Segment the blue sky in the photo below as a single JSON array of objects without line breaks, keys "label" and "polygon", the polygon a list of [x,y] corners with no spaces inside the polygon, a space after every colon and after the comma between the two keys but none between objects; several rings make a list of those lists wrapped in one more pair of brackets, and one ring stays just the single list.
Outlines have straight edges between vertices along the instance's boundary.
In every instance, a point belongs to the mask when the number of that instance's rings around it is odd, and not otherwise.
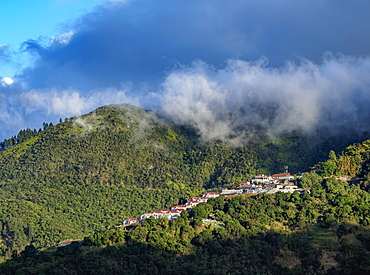
[{"label": "blue sky", "polygon": [[[17,1],[5,0],[1,2],[0,23],[1,28],[0,37],[0,45],[8,45],[11,51],[18,51],[25,40],[32,39],[37,39],[40,37],[47,39],[60,33],[65,27],[65,25],[76,19],[83,14],[89,12],[98,4],[103,2],[103,0],[39,0],[32,1],[22,0]],[[14,63],[8,64],[0,64],[1,68],[0,75],[5,76],[12,76],[25,65],[16,63],[27,61],[27,59],[19,58],[22,60],[14,60]]]},{"label": "blue sky", "polygon": [[[356,134],[366,134],[370,129],[365,122],[370,116],[370,90],[369,86],[370,60],[370,2],[363,0],[348,1],[342,0],[311,1],[281,0],[229,0],[147,0],[91,1],[47,0],[41,1],[24,1],[23,5],[9,1],[2,3],[0,54],[0,77],[11,77],[15,83],[3,78],[0,84],[0,139],[16,134],[20,129],[39,127],[45,121],[55,123],[61,118],[82,114],[108,103],[131,103],[145,108],[157,110],[177,122],[195,126],[204,138],[231,139],[234,144],[246,139],[247,125],[257,124],[273,135],[288,130],[298,129],[309,132],[321,127],[333,133],[351,124]],[[235,134],[235,129],[243,129],[240,134]]]}]

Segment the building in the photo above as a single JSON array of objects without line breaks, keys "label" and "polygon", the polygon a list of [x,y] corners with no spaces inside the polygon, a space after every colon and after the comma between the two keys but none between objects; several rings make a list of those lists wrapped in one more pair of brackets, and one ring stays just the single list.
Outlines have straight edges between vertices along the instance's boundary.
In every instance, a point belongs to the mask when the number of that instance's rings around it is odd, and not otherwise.
[{"label": "building", "polygon": [[251,182],[252,184],[255,183],[261,183],[263,184],[271,182],[274,179],[270,176],[268,176],[261,174],[258,175],[252,178]]},{"label": "building", "polygon": [[200,202],[192,199],[189,199],[185,205],[187,208],[188,209],[190,209],[198,205]]},{"label": "building", "polygon": [[187,209],[185,205],[176,205],[172,207],[171,206],[171,210],[178,210],[183,211]]},{"label": "building", "polygon": [[204,203],[208,201],[208,198],[206,197],[196,197],[194,198],[193,199],[193,200],[203,203],[204,201]]},{"label": "building", "polygon": [[281,174],[275,174],[271,175],[272,178],[276,180],[293,180],[294,178],[291,174],[287,173],[283,173]]},{"label": "building", "polygon": [[123,225],[127,226],[128,225],[129,225],[140,222],[137,220],[139,219],[134,218],[131,218],[127,219],[123,221]]},{"label": "building", "polygon": [[220,194],[213,192],[210,192],[203,194],[203,197],[210,198],[215,198],[220,196]]}]

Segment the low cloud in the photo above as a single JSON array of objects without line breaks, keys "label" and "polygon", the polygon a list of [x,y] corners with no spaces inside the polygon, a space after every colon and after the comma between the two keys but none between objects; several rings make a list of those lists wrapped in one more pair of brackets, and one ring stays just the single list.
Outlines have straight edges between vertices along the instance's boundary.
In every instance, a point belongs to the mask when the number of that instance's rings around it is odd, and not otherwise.
[{"label": "low cloud", "polygon": [[359,58],[327,54],[319,64],[303,59],[298,63],[288,63],[278,68],[270,66],[267,59],[263,58],[252,62],[236,59],[228,60],[223,68],[215,67],[202,61],[197,61],[187,66],[181,66],[170,72],[161,84],[158,90],[143,88],[133,96],[132,87],[129,85],[122,89],[110,88],[93,90],[88,93],[74,89],[39,89],[27,90],[18,86],[2,86],[0,93],[2,106],[1,121],[9,125],[12,116],[23,127],[33,127],[35,120],[40,126],[42,121],[56,121],[61,118],[87,113],[100,106],[115,103],[128,103],[148,109],[156,110],[168,119],[178,124],[194,126],[204,140],[222,140],[230,144],[237,146],[247,143],[257,131],[262,131],[273,137],[285,132],[297,130],[313,136],[320,132],[328,136],[347,134],[367,137],[370,132],[370,79],[370,57]]},{"label": "low cloud", "polygon": [[73,116],[82,114],[92,110],[100,106],[113,103],[114,102],[125,102],[131,100],[126,95],[125,90],[107,89],[103,91],[93,91],[89,94],[83,94],[76,90],[49,90],[45,91],[33,90],[23,93],[21,97],[27,113],[31,113],[37,111],[45,112],[49,115],[68,116]]},{"label": "low cloud", "polygon": [[254,131],[261,130],[272,136],[278,135],[287,131],[299,130],[307,134],[313,134],[323,128],[328,135],[343,134],[344,130],[350,130],[352,134],[360,135],[370,131],[370,126],[368,122],[370,118],[370,91],[370,58],[357,58],[341,56],[337,58],[328,55],[320,66],[304,59],[298,64],[289,63],[282,67],[278,68],[269,67],[265,58],[255,62],[248,62],[240,60],[230,60],[225,68],[217,69],[202,62],[197,62],[190,66],[171,73],[163,83],[162,100],[162,110],[167,116],[177,123],[196,127],[202,137],[207,140],[218,139],[237,145],[247,142],[253,135]]},{"label": "low cloud", "polygon": [[125,89],[118,90],[114,88],[109,88],[102,90],[94,90],[87,94],[80,91],[71,89],[61,90],[56,89],[44,90],[28,90],[16,84],[11,85],[0,85],[0,110],[1,140],[17,134],[19,130],[26,128],[39,128],[43,122],[51,122],[56,123],[61,118],[75,116],[87,113],[103,105],[115,103],[120,103],[129,102],[133,104],[139,105],[138,99],[128,97]]}]

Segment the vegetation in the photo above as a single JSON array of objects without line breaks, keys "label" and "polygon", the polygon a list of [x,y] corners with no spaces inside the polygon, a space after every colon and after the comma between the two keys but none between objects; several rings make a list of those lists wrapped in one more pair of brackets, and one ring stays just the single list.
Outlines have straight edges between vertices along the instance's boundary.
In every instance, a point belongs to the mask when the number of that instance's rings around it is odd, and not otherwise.
[{"label": "vegetation", "polygon": [[[67,246],[40,251],[29,245],[20,255],[13,255],[13,259],[0,266],[0,274],[12,274],[16,272],[46,274],[214,274],[368,274],[370,270],[370,240],[368,203],[370,194],[355,183],[348,183],[331,178],[324,179],[313,172],[302,177],[302,184],[318,184],[314,192],[292,193],[261,194],[251,197],[241,195],[230,199],[220,197],[199,205],[188,213],[183,212],[182,217],[172,220],[156,220],[152,218],[123,230],[118,228],[96,232],[80,242],[75,242]],[[209,223],[203,222],[206,217],[219,221]]]},{"label": "vegetation", "polygon": [[[330,151],[328,161],[322,161],[322,153],[327,154],[326,146],[313,145],[301,133],[288,133],[276,139],[268,139],[262,136],[244,148],[232,148],[218,141],[208,142],[200,141],[195,130],[168,124],[153,112],[127,105],[110,105],[98,109],[86,115],[67,119],[56,125],[45,124],[43,131],[23,135],[0,153],[0,253],[2,261],[13,257],[0,267],[0,274],[70,274],[185,273],[214,274],[241,273],[288,274],[317,273],[348,274],[356,272],[364,275],[369,269],[369,219],[370,140],[349,147],[340,155]],[[228,200],[216,199],[200,205],[187,215],[172,221],[149,220],[125,231],[110,228],[127,218],[136,217],[143,213],[180,203],[186,198],[201,194],[206,189],[219,189],[223,187],[234,187],[258,173],[281,173],[287,164],[292,172],[304,171],[315,163],[317,172],[306,173],[300,180],[300,186],[311,189],[311,193],[277,194],[272,196],[238,197]],[[61,240],[85,238],[83,243],[77,242],[65,247],[55,247]],[[201,219],[212,217],[220,222],[204,224]],[[347,183],[338,177],[357,177],[354,181]]]}]

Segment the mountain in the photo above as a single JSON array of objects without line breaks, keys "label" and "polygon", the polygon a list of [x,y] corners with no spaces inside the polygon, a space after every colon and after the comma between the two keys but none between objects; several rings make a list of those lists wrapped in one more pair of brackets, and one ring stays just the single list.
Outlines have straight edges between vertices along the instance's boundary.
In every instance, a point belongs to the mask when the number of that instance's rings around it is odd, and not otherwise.
[{"label": "mountain", "polygon": [[0,227],[2,238],[0,252],[2,257],[9,258],[14,251],[20,252],[27,245],[31,243],[38,247],[43,247],[57,244],[61,240],[72,238],[80,238],[97,230],[103,229],[144,212],[177,204],[181,198],[188,198],[203,191],[205,187],[210,187],[224,183],[233,183],[249,178],[256,173],[256,158],[250,152],[253,148],[240,148],[236,151],[222,144],[202,144],[194,131],[168,124],[153,112],[129,105],[112,105],[99,108],[89,114],[68,119],[0,153],[0,214]]},{"label": "mountain", "polygon": [[206,189],[220,189],[224,186],[229,187],[237,186],[242,180],[248,180],[257,173],[273,173],[282,172],[287,165],[292,173],[307,170],[329,153],[328,144],[312,144],[310,139],[298,132],[291,132],[275,138],[269,138],[262,133],[244,147],[234,147],[219,141],[203,141],[191,126],[174,125],[154,112],[126,104],[104,106],[88,114],[70,118],[56,125],[52,125],[0,153],[0,228],[1,232],[0,254],[3,260],[19,254],[27,245],[31,244],[38,249],[43,247],[54,246],[62,240],[77,239],[120,223],[127,218],[134,217],[151,210],[169,207],[195,195],[199,195]]}]

